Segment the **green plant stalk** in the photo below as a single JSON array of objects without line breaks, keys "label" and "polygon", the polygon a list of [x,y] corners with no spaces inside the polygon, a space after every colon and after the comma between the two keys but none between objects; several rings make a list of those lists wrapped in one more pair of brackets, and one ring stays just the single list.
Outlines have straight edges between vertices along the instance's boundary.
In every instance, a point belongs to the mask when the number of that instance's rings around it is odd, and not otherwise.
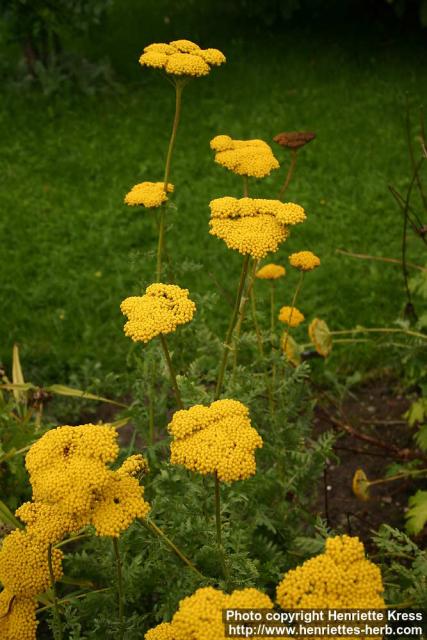
[{"label": "green plant stalk", "polygon": [[[275,283],[273,279],[270,283],[270,336],[271,350],[273,350],[275,327],[276,316],[275,315]],[[273,361],[271,376],[271,383],[269,386],[269,402],[270,412],[273,417],[275,410],[275,405],[274,401],[275,397],[276,379],[276,365]]]},{"label": "green plant stalk", "polygon": [[252,270],[251,271],[248,284],[242,296],[239,308],[239,313],[237,322],[236,327],[234,339],[233,362],[233,374],[234,374],[237,364],[238,347],[237,343],[240,337],[246,309],[247,303],[251,296],[255,279],[255,275],[259,260],[253,260]]},{"label": "green plant stalk", "polygon": [[153,522],[149,520],[144,519],[140,519],[139,522],[146,528],[157,535],[189,568],[202,580],[206,580],[205,576],[198,570],[191,560],[188,559],[185,555],[172,541],[163,531],[160,527],[159,527]]},{"label": "green plant stalk", "polygon": [[[57,601],[58,605],[63,604],[67,604],[75,600],[82,599],[90,595],[97,593],[110,592],[112,588],[108,587],[109,588],[104,588],[95,590],[91,590],[85,593],[74,596],[71,596]],[[37,614],[41,613],[55,606],[53,603],[40,607],[36,611]]]},{"label": "green plant stalk", "polygon": [[53,598],[54,627],[54,636],[55,640],[63,640],[63,632],[61,619],[55,585],[55,578],[53,569],[52,556],[52,546],[53,545],[49,544],[48,549],[48,564],[50,580],[50,584],[52,592]]},{"label": "green plant stalk", "polygon": [[285,179],[284,183],[280,189],[278,195],[278,199],[281,200],[291,180],[296,166],[297,158],[297,150],[292,148],[291,153],[291,162]]},{"label": "green plant stalk", "polygon": [[60,548],[67,545],[68,544],[79,541],[91,538],[93,537],[93,535],[89,533],[83,533],[66,539],[54,545],[55,548]]},{"label": "green plant stalk", "polygon": [[156,372],[155,363],[153,363],[150,378],[149,396],[148,400],[149,406],[148,405],[149,421],[149,444],[152,446],[154,443],[154,393],[155,381],[156,377],[155,374]]},{"label": "green plant stalk", "polygon": [[410,330],[403,329],[385,328],[365,328],[361,327],[361,328],[332,331],[329,333],[332,335],[346,335],[356,333],[383,333],[388,334],[399,333],[416,337],[420,338],[427,341],[427,335],[417,332]]},{"label": "green plant stalk", "polygon": [[124,589],[123,582],[122,565],[119,548],[118,541],[116,537],[112,538],[115,559],[116,563],[117,579],[118,603],[119,633],[119,639],[122,640],[124,637]]},{"label": "green plant stalk", "polygon": [[284,342],[283,347],[283,352],[286,353],[286,348],[288,340],[289,335],[289,331],[292,319],[293,311],[299,294],[301,290],[304,278],[304,271],[301,271],[297,286],[292,300],[291,307],[291,311],[288,325],[286,330]]},{"label": "green plant stalk", "polygon": [[[175,112],[171,134],[169,142],[165,167],[164,180],[164,190],[167,195],[168,192],[168,186],[170,175],[172,157],[176,139],[181,112],[182,98],[182,94],[185,83],[179,80],[175,81]],[[165,208],[163,204],[160,211],[158,244],[157,251],[156,274],[156,279],[158,283],[161,280],[162,270],[162,264],[165,241]]]},{"label": "green plant stalk", "polygon": [[427,474],[427,468],[424,469],[411,471],[409,471],[404,473],[398,474],[384,478],[367,482],[367,486],[372,486],[382,484],[393,481],[407,478],[408,477]]},{"label": "green plant stalk", "polygon": [[252,318],[256,334],[257,340],[258,349],[260,357],[264,358],[264,350],[262,337],[258,321],[256,315],[257,312],[256,307],[256,302],[255,291],[254,286],[250,292],[251,312]]},{"label": "green plant stalk", "polygon": [[170,378],[173,386],[176,400],[179,410],[184,408],[179,388],[177,381],[175,370],[173,366],[165,337],[163,334],[159,334],[167,366],[170,374]]},{"label": "green plant stalk", "polygon": [[243,260],[241,274],[234,307],[225,339],[223,354],[219,370],[216,386],[214,398],[216,401],[218,399],[221,393],[227,363],[230,351],[232,347],[232,339],[237,320],[243,293],[247,277],[250,256],[246,255]]},{"label": "green plant stalk", "polygon": [[228,590],[229,584],[230,578],[226,562],[225,556],[225,552],[222,540],[221,506],[220,488],[220,484],[217,471],[216,470],[214,474],[215,482],[215,513],[216,521],[217,543],[221,561],[221,565],[224,579]]}]

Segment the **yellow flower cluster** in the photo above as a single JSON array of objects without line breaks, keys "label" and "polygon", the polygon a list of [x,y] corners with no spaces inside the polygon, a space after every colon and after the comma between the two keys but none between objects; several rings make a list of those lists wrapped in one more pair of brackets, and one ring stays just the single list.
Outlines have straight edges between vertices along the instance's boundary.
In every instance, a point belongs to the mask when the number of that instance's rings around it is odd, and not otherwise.
[{"label": "yellow flower cluster", "polygon": [[160,206],[167,201],[168,197],[166,192],[172,193],[174,189],[174,185],[169,182],[165,191],[164,182],[148,182],[146,181],[135,185],[126,195],[124,201],[128,206],[136,206],[140,205],[149,208],[155,208]]},{"label": "yellow flower cluster", "polygon": [[[14,530],[4,539],[0,554],[0,581],[7,591],[17,596],[31,597],[46,590],[50,584],[50,578],[48,560],[48,545],[33,535],[23,530]],[[62,552],[55,548],[52,552],[52,565],[55,578],[59,579],[62,575]]]},{"label": "yellow flower cluster", "polygon": [[260,178],[267,176],[272,170],[280,168],[279,162],[275,157],[270,146],[266,142],[257,139],[251,140],[233,140],[229,135],[218,135],[212,139],[210,143],[211,149],[215,151],[215,161],[229,170],[239,175]]},{"label": "yellow flower cluster", "polygon": [[297,327],[303,322],[305,318],[303,314],[295,307],[283,306],[280,310],[278,318],[282,322],[292,327]]},{"label": "yellow flower cluster", "polygon": [[143,499],[144,491],[136,478],[132,477],[143,465],[139,456],[127,460],[120,469],[113,471],[106,464],[116,460],[119,450],[116,430],[107,424],[102,426],[89,424],[75,427],[65,426],[49,431],[32,446],[25,460],[33,490],[34,503],[25,504],[16,512],[27,523],[29,531],[39,531],[38,535],[51,542],[59,540],[66,533],[74,532],[83,526],[93,524],[98,535],[109,536],[119,536],[136,517],[146,517],[150,506]]},{"label": "yellow flower cluster", "polygon": [[260,279],[275,280],[285,276],[286,272],[285,268],[283,266],[274,264],[273,263],[269,263],[260,268],[256,273],[256,277]]},{"label": "yellow flower cluster", "polygon": [[291,203],[285,204],[277,200],[255,199],[246,197],[239,199],[231,197],[216,198],[210,202],[211,215],[210,222],[210,234],[224,240],[228,248],[236,250],[245,255],[249,254],[256,259],[261,259],[269,252],[275,252],[279,246],[289,235],[288,226],[303,222],[306,217],[303,208]]},{"label": "yellow flower cluster", "polygon": [[[230,594],[226,594],[211,587],[206,587],[197,590],[194,594],[181,600],[178,610],[174,615],[171,623],[162,623],[145,634],[145,640],[196,640],[225,640],[225,627],[222,615],[223,609],[273,609],[273,604],[268,596],[253,588],[248,588],[234,591]],[[258,640],[259,636],[250,636]]]},{"label": "yellow flower cluster", "polygon": [[16,515],[26,526],[25,530],[17,529],[5,537],[0,552],[0,581],[5,589],[0,595],[0,637],[9,640],[34,640],[36,631],[35,606],[34,596],[45,591],[51,584],[49,564],[49,546],[51,550],[52,570],[55,582],[62,577],[62,552],[53,546],[66,535],[75,533],[84,526],[93,525],[98,535],[115,537],[120,535],[136,517],[145,518],[150,508],[144,500],[144,490],[135,476],[146,470],[147,466],[142,456],[136,455],[129,457],[118,470],[112,470],[106,465],[116,460],[119,452],[116,429],[108,425],[101,426],[88,424],[74,427],[64,426],[48,431],[31,447],[26,457],[26,465],[33,491],[33,501],[25,503],[16,511]]},{"label": "yellow flower cluster", "polygon": [[212,48],[202,49],[196,44],[188,40],[179,40],[168,43],[155,43],[147,46],[139,59],[140,65],[158,69],[164,69],[168,74],[176,76],[198,77],[208,75],[212,66],[219,66],[227,60],[221,51]]},{"label": "yellow flower cluster", "polygon": [[382,596],[383,586],[380,570],[376,565],[366,559],[363,545],[358,538],[344,535],[327,539],[325,552],[307,561],[301,566],[288,572],[277,587],[277,602],[284,609],[304,608],[371,609],[378,609],[386,607]]},{"label": "yellow flower cluster", "polygon": [[226,399],[213,402],[210,406],[196,405],[187,410],[180,410],[175,413],[168,427],[173,439],[171,446],[171,463],[182,465],[191,470],[204,474],[217,473],[219,479],[225,482],[229,482],[247,478],[256,473],[255,450],[263,445],[262,439],[258,433],[251,425],[248,408],[238,401]]},{"label": "yellow flower cluster", "polygon": [[290,265],[302,271],[310,271],[320,265],[320,258],[310,251],[302,251],[290,255],[289,258]]},{"label": "yellow flower cluster", "polygon": [[15,597],[12,593],[5,589],[0,594],[0,638],[3,640],[35,640],[37,624],[36,617],[36,601],[32,598]]},{"label": "yellow flower cluster", "polygon": [[124,327],[125,334],[136,342],[140,341],[146,343],[158,335],[171,333],[175,331],[178,325],[186,324],[192,320],[196,307],[194,302],[188,297],[189,291],[176,285],[157,283],[147,287],[145,295],[137,297],[130,297],[124,300],[121,305],[121,311],[128,319]]}]

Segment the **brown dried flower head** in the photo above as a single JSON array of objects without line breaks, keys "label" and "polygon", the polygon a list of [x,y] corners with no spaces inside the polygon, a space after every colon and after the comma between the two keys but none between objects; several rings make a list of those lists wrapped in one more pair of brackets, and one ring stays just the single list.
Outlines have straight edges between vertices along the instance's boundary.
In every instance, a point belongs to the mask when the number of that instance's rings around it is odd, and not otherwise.
[{"label": "brown dried flower head", "polygon": [[316,137],[316,134],[312,132],[283,132],[276,135],[273,139],[274,141],[283,147],[292,149],[296,150],[302,147],[311,141]]}]

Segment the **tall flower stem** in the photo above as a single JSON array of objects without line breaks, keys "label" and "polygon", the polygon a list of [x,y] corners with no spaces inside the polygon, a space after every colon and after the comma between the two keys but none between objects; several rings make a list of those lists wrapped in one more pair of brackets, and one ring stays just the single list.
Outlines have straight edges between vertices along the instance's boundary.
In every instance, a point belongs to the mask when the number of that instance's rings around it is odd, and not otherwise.
[{"label": "tall flower stem", "polygon": [[[178,80],[175,83],[175,112],[171,134],[169,142],[166,160],[164,178],[164,190],[167,194],[170,175],[172,157],[176,139],[177,132],[181,114],[182,94],[185,82]],[[162,204],[159,217],[159,231],[157,253],[156,276],[157,282],[161,281],[163,255],[165,240],[165,208]]]},{"label": "tall flower stem", "polygon": [[51,543],[48,547],[48,564],[50,580],[50,584],[52,592],[53,598],[54,627],[54,636],[55,640],[63,640],[63,632],[62,625],[59,608],[58,600],[56,592],[55,581],[52,558],[52,547]]},{"label": "tall flower stem", "polygon": [[224,344],[223,356],[220,365],[216,386],[214,399],[217,400],[221,393],[227,363],[232,344],[233,333],[235,328],[239,312],[241,302],[246,281],[247,278],[250,256],[246,255],[243,261],[240,279],[232,315],[229,324]]},{"label": "tall flower stem", "polygon": [[173,366],[165,336],[163,334],[159,334],[160,339],[162,346],[166,362],[169,372],[171,381],[173,386],[176,400],[179,409],[183,409],[184,407],[181,396],[177,381],[175,370]]},{"label": "tall flower stem", "polygon": [[247,303],[251,297],[254,283],[255,279],[255,275],[258,265],[259,260],[253,260],[252,270],[251,270],[248,283],[246,289],[243,294],[240,302],[237,322],[236,327],[234,340],[233,363],[233,374],[238,363],[237,362],[238,346],[237,344],[241,334],[242,325],[244,320]]},{"label": "tall flower stem", "polygon": [[230,578],[228,569],[225,558],[225,552],[222,539],[221,507],[220,484],[217,472],[215,471],[214,477],[215,479],[215,511],[216,521],[217,543],[220,556],[223,575],[227,586],[227,590],[229,587],[229,580]]},{"label": "tall flower stem", "polygon": [[153,533],[159,537],[165,544],[167,546],[202,580],[206,580],[205,576],[196,568],[192,561],[188,559],[185,555],[173,542],[163,531],[163,530],[150,520],[141,519],[139,521],[145,528]]},{"label": "tall flower stem", "polygon": [[252,319],[254,326],[256,334],[258,349],[260,357],[264,357],[264,350],[262,337],[257,317],[255,289],[253,286],[250,293],[251,311]]},{"label": "tall flower stem", "polygon": [[285,337],[283,345],[283,350],[286,354],[286,348],[288,340],[289,335],[289,331],[291,324],[293,312],[299,293],[300,293],[304,278],[304,273],[305,272],[301,271],[297,286],[292,300],[291,309],[288,325],[286,330]]},{"label": "tall flower stem", "polygon": [[120,556],[119,545],[117,538],[113,538],[114,555],[116,559],[117,581],[117,586],[119,609],[119,623],[120,627],[119,636],[120,640],[124,639],[125,631],[125,594],[123,586],[122,560]]},{"label": "tall flower stem", "polygon": [[[271,349],[274,350],[274,338],[276,318],[275,311],[275,282],[271,280],[270,287],[270,337]],[[275,405],[274,401],[275,397],[276,377],[276,365],[274,360],[272,366],[271,384],[269,388],[269,399],[270,411],[271,415],[274,415],[275,409]]]},{"label": "tall flower stem", "polygon": [[297,158],[297,150],[292,148],[291,153],[291,162],[284,182],[280,190],[278,195],[278,199],[281,200],[291,180],[296,166]]}]

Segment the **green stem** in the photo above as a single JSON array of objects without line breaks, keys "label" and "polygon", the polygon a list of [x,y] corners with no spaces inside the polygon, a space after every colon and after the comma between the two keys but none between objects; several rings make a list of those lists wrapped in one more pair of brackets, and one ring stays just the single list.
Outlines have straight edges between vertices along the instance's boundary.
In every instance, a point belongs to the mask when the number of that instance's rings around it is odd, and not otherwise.
[{"label": "green stem", "polygon": [[217,471],[216,470],[214,474],[215,482],[215,511],[216,521],[217,543],[220,556],[223,575],[226,582],[227,590],[229,587],[229,573],[225,558],[225,552],[222,540],[221,508],[220,485]]},{"label": "green stem", "polygon": [[115,537],[112,539],[113,543],[114,553],[116,562],[117,578],[118,600],[118,606],[119,628],[120,628],[119,635],[120,640],[124,639],[124,589],[123,585],[122,564],[119,549],[118,541]]},{"label": "green stem", "polygon": [[156,376],[155,375],[156,372],[155,363],[153,363],[152,368],[150,379],[149,397],[148,399],[149,405],[148,409],[149,415],[149,444],[152,446],[154,443],[154,389]]},{"label": "green stem", "polygon": [[55,581],[52,558],[52,546],[53,545],[49,544],[48,549],[48,563],[50,580],[50,584],[53,597],[54,628],[54,636],[55,640],[62,640],[63,636],[63,632],[61,618],[59,610],[58,600],[56,592]]},{"label": "green stem", "polygon": [[278,199],[281,200],[290,182],[295,169],[296,164],[297,160],[297,150],[292,148],[291,153],[291,162],[286,176],[285,181],[280,190],[278,195]]},{"label": "green stem", "polygon": [[254,286],[250,293],[251,309],[251,313],[257,339],[258,350],[261,357],[264,357],[264,350],[262,337],[259,325],[256,314],[257,314],[256,305],[255,291]]},{"label": "green stem", "polygon": [[147,529],[158,536],[187,566],[202,580],[206,580],[205,576],[196,568],[192,561],[188,559],[185,555],[172,541],[163,531],[160,527],[157,526],[154,522],[147,520],[142,519],[138,521]]},{"label": "green stem", "polygon": [[[177,80],[175,83],[175,112],[171,135],[169,142],[165,167],[164,180],[164,190],[167,195],[168,192],[168,187],[170,175],[172,157],[181,113],[182,98],[182,94],[184,86],[184,82]],[[162,263],[165,240],[165,212],[164,205],[162,205],[160,213],[159,228],[159,232],[157,252],[156,277],[157,282],[159,282],[162,274]]]},{"label": "green stem", "polygon": [[404,473],[398,474],[384,478],[367,482],[368,486],[378,485],[380,484],[384,484],[388,482],[407,478],[408,477],[427,474],[427,469],[418,470],[410,471]]},{"label": "green stem", "polygon": [[[271,349],[273,352],[274,346],[275,320],[276,320],[275,311],[275,282],[271,280],[270,289],[270,339]],[[272,416],[274,416],[275,410],[275,403],[276,381],[276,364],[273,360],[271,378],[271,383],[269,386],[269,400],[270,412]]]},{"label": "green stem", "polygon": [[361,328],[346,330],[331,331],[330,334],[333,335],[343,335],[357,333],[386,333],[384,334],[400,333],[420,338],[427,341],[427,335],[417,332],[409,330],[404,329],[382,328],[365,328],[361,327]]},{"label": "green stem", "polygon": [[249,277],[249,281],[240,302],[238,318],[236,326],[234,341],[233,364],[233,375],[237,365],[238,345],[238,341],[240,337],[246,309],[247,303],[251,295],[255,279],[255,275],[257,268],[258,264],[258,260],[253,260],[252,270]]},{"label": "green stem", "polygon": [[177,404],[180,410],[184,408],[181,396],[176,377],[176,374],[172,362],[170,355],[165,337],[163,334],[159,334],[167,366],[169,371],[172,384],[174,391]]},{"label": "green stem", "polygon": [[92,536],[94,535],[87,533],[83,534],[77,535],[73,537],[70,537],[54,545],[55,548],[59,548],[71,543],[94,537]]},{"label": "green stem", "polygon": [[[108,587],[109,588],[104,588],[95,590],[91,590],[82,594],[77,595],[62,599],[57,601],[58,605],[63,604],[69,604],[69,603],[89,596],[89,595],[106,592],[110,592],[112,588]],[[38,614],[50,609],[50,608],[54,607],[54,603],[43,606],[37,609],[36,612]]]},{"label": "green stem", "polygon": [[291,310],[288,325],[286,330],[284,343],[283,346],[283,352],[286,353],[286,348],[289,335],[289,331],[292,319],[293,311],[295,307],[296,302],[302,286],[304,277],[304,271],[301,271],[300,276],[293,298],[291,306]]},{"label": "green stem", "polygon": [[216,386],[214,399],[217,400],[221,393],[227,363],[232,344],[232,340],[234,329],[236,324],[247,276],[250,256],[246,255],[243,260],[241,274],[237,293],[235,303],[230,321],[225,340],[223,354],[221,362]]}]

